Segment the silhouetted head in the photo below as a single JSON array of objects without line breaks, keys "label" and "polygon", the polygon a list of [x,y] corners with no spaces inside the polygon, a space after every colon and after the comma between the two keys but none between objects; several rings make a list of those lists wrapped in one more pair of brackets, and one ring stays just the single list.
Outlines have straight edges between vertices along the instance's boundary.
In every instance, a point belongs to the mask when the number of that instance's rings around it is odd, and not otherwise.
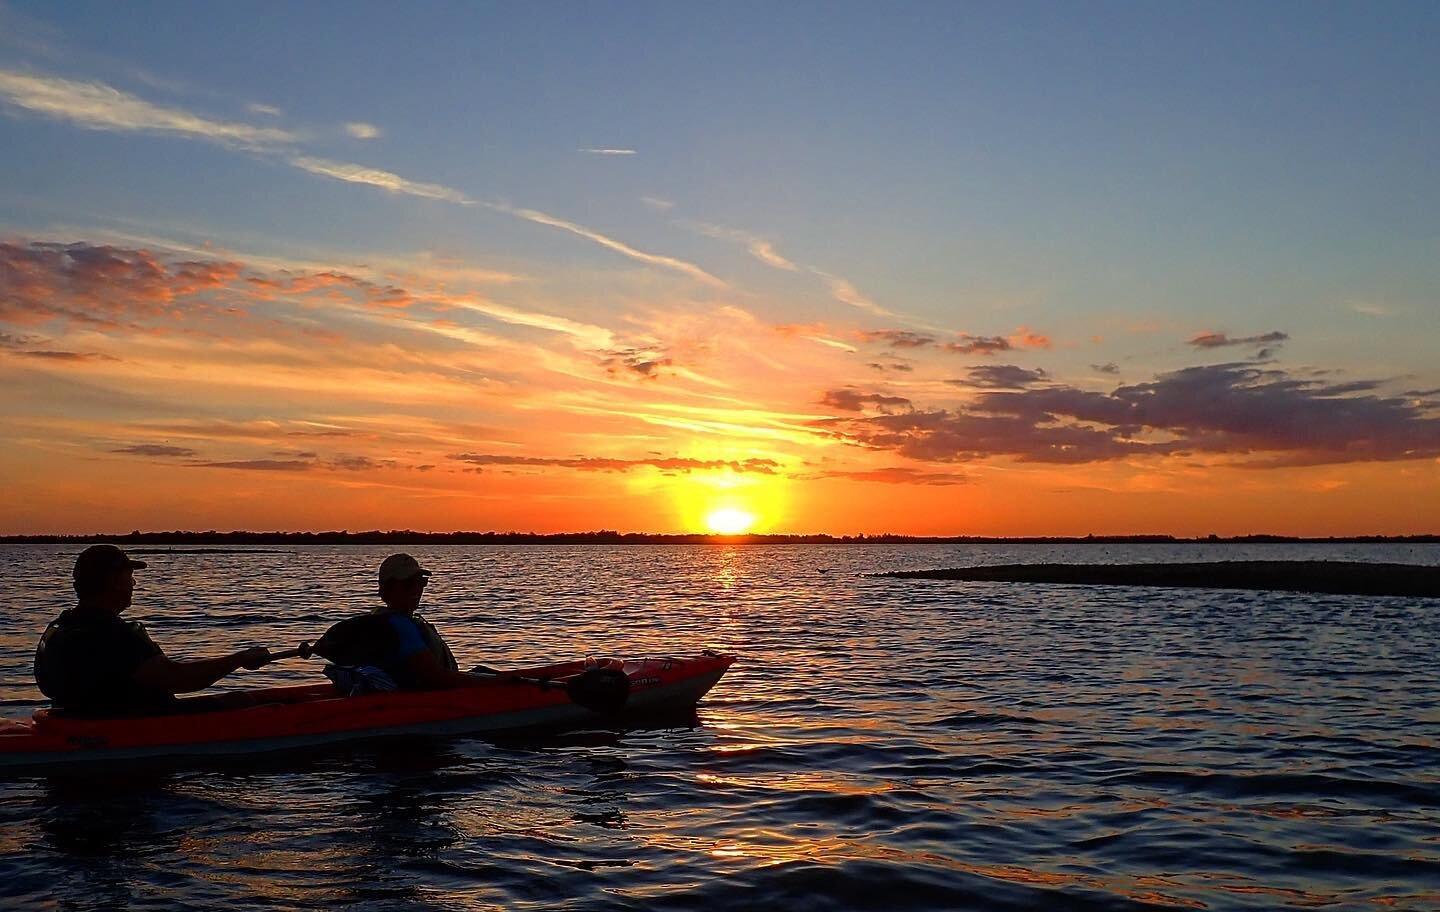
[{"label": "silhouetted head", "polygon": [[410,614],[418,608],[424,589],[431,572],[423,568],[414,557],[403,552],[387,557],[379,567],[379,595],[390,610]]},{"label": "silhouetted head", "polygon": [[131,605],[134,586],[133,570],[145,568],[147,563],[130,559],[118,546],[100,543],[87,548],[77,557],[72,573],[73,585],[82,607],[119,614]]}]

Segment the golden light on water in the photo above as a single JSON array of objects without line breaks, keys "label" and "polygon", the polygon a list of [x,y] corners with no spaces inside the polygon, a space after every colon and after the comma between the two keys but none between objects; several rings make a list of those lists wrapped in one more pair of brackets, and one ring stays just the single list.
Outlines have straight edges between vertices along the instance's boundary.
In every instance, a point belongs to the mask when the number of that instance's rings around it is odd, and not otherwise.
[{"label": "golden light on water", "polygon": [[757,517],[752,513],[736,507],[724,507],[712,511],[704,518],[709,531],[719,534],[728,535],[742,534],[749,531],[754,525]]}]

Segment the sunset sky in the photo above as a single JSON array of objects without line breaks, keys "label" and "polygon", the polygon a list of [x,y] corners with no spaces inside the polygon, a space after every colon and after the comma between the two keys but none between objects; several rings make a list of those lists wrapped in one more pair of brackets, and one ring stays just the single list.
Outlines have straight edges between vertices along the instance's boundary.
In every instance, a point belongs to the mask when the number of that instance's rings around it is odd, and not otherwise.
[{"label": "sunset sky", "polygon": [[958,534],[1390,534],[1440,532],[1440,4],[554,3],[540,4],[0,3],[0,423],[1,533],[206,529],[618,530]]}]

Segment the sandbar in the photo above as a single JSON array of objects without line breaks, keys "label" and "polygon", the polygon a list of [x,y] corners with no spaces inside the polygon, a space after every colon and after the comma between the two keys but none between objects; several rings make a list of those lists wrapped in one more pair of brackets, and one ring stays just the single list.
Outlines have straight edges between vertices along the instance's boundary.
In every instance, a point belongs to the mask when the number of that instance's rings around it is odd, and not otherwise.
[{"label": "sandbar", "polygon": [[1057,584],[1242,589],[1336,594],[1440,598],[1440,567],[1406,564],[1328,561],[1221,561],[1217,562],[1121,564],[1015,564],[883,573],[874,575],[895,578]]}]

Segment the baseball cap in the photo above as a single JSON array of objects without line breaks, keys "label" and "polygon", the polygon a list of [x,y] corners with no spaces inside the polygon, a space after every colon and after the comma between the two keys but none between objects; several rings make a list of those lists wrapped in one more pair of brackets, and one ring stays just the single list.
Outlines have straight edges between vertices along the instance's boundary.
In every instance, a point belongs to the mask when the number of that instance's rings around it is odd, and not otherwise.
[{"label": "baseball cap", "polygon": [[148,567],[145,562],[130,559],[126,553],[117,546],[109,544],[97,544],[87,548],[78,555],[71,576],[75,582],[101,579],[115,571],[127,568],[142,569]]},{"label": "baseball cap", "polygon": [[415,575],[431,576],[431,571],[422,568],[416,559],[407,553],[397,553],[386,558],[380,566],[378,575],[380,583],[412,579]]}]

